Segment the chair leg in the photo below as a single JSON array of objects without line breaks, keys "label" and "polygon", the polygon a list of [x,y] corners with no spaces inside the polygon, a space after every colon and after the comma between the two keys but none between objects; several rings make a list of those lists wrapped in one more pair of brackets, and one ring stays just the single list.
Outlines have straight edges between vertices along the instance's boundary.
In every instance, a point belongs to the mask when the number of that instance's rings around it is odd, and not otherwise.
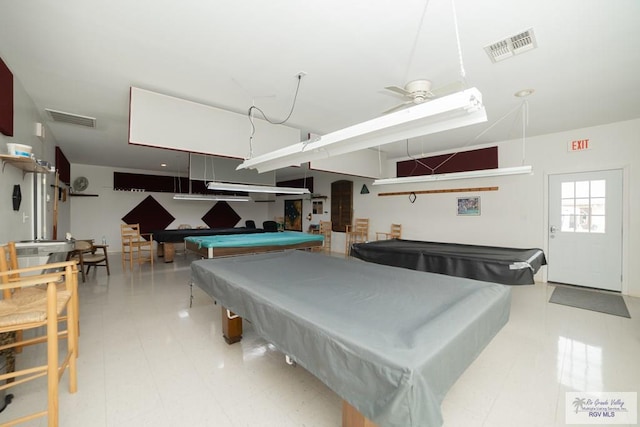
[{"label": "chair leg", "polygon": [[80,258],[80,267],[79,269],[81,273],[82,277],[82,282],[84,283],[86,280],[84,268],[84,264],[82,258]]},{"label": "chair leg", "polygon": [[68,320],[67,328],[68,332],[67,343],[68,347],[69,359],[68,370],[69,368],[69,392],[74,394],[77,390],[77,367],[78,347],[79,325],[79,315],[78,308],[79,304],[76,286],[72,294],[72,298],[67,308]]},{"label": "chair leg", "polygon": [[107,274],[110,275],[109,263],[108,256],[106,248],[104,248],[105,262],[106,267],[107,271]]},{"label": "chair leg", "polygon": [[55,284],[49,283],[47,289],[47,297],[48,301],[47,306],[47,368],[48,394],[48,427],[58,427],[58,332],[56,288]]}]

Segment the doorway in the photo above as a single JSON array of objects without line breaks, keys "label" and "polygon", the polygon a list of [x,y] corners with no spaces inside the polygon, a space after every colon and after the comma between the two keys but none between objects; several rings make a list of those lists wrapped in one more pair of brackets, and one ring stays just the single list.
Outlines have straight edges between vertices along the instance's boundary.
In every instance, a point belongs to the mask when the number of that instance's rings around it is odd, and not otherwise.
[{"label": "doorway", "polygon": [[622,197],[623,170],[611,170],[552,175],[549,176],[549,220],[548,281],[621,292],[622,288]]}]

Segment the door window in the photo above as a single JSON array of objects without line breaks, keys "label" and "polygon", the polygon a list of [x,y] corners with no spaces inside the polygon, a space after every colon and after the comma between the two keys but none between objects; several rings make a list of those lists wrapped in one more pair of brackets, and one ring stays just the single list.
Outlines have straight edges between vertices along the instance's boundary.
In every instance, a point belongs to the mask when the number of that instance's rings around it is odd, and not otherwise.
[{"label": "door window", "polygon": [[576,181],[562,182],[561,187],[561,204],[562,208],[561,221],[561,232],[568,232],[593,233],[605,233],[605,204],[606,180],[591,180],[589,181]]}]

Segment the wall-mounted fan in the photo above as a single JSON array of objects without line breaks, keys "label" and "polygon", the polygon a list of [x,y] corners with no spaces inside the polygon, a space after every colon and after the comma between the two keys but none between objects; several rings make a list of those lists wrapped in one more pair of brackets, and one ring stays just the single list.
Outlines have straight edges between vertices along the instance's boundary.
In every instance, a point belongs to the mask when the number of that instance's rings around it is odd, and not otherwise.
[{"label": "wall-mounted fan", "polygon": [[73,187],[74,192],[81,192],[87,189],[89,182],[87,178],[82,176],[81,177],[77,177],[73,182],[72,188]]},{"label": "wall-mounted fan", "polygon": [[384,88],[402,96],[406,101],[387,110],[383,114],[391,113],[391,112],[414,105],[420,104],[436,98],[450,94],[464,89],[463,83],[459,81],[440,87],[432,89],[432,81],[424,79],[410,81],[404,87],[394,86],[389,86]]}]

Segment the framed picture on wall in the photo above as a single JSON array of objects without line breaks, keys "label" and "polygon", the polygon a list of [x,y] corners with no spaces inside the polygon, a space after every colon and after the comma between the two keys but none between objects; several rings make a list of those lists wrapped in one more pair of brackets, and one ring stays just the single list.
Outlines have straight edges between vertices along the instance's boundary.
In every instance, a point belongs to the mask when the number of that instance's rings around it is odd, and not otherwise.
[{"label": "framed picture on wall", "polygon": [[462,216],[479,216],[481,211],[480,204],[480,197],[461,197],[457,199],[457,215]]},{"label": "framed picture on wall", "polygon": [[314,215],[317,214],[323,214],[323,202],[322,200],[316,201],[314,200],[312,203],[312,212]]},{"label": "framed picture on wall", "polygon": [[302,231],[302,199],[297,199],[293,200],[284,200],[284,216],[285,222],[284,226],[285,230]]}]

